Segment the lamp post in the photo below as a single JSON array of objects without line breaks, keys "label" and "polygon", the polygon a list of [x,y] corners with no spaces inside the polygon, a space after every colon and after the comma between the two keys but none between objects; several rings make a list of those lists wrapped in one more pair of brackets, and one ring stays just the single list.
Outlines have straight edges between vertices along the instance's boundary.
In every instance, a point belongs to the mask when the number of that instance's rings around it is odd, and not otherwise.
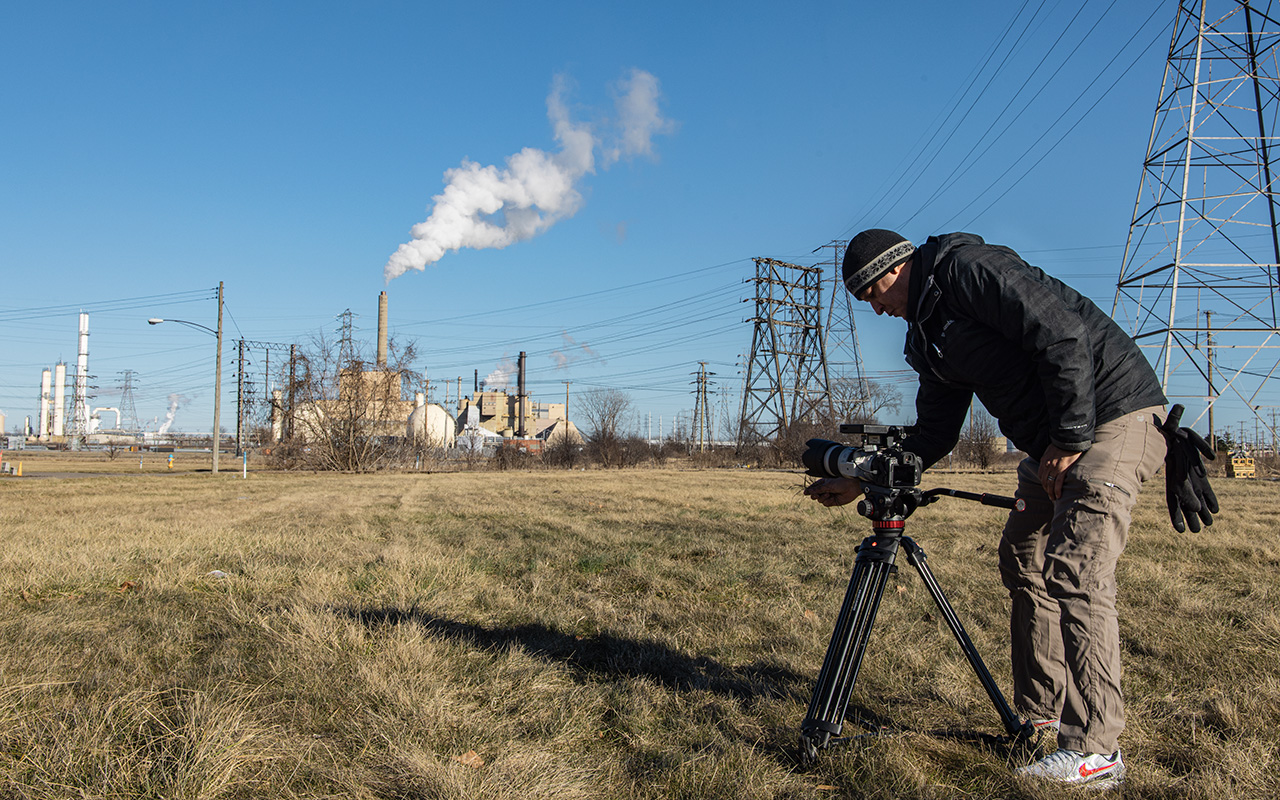
[{"label": "lamp post", "polygon": [[155,325],[165,322],[174,322],[205,331],[216,337],[217,345],[215,368],[215,390],[213,420],[212,457],[212,473],[216,475],[219,471],[220,432],[220,410],[222,362],[222,343],[224,284],[220,281],[218,287],[218,318],[216,331],[202,324],[185,320],[157,318],[148,319],[148,324]]}]

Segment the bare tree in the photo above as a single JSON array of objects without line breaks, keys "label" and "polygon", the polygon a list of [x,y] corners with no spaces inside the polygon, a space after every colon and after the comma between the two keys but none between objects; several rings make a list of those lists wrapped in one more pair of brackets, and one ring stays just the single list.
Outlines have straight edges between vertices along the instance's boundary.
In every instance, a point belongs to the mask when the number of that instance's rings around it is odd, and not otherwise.
[{"label": "bare tree", "polygon": [[415,405],[411,399],[417,372],[409,368],[416,355],[414,346],[389,341],[387,362],[380,365],[320,337],[293,367],[294,383],[290,388],[295,399],[292,439],[276,449],[287,465],[316,469],[365,472],[413,461],[419,456],[407,435],[407,420]]},{"label": "bare tree", "polygon": [[996,442],[998,431],[995,421],[985,410],[975,406],[970,413],[969,423],[962,433],[955,451],[956,455],[962,461],[983,469],[990,467],[997,457]]},{"label": "bare tree", "polygon": [[838,422],[875,423],[881,413],[896,413],[901,407],[902,393],[892,385],[863,379],[861,388],[855,376],[844,374],[832,378],[830,390],[833,404]]},{"label": "bare tree", "polygon": [[578,405],[578,413],[586,422],[590,430],[586,438],[588,453],[604,467],[621,466],[623,458],[621,423],[626,419],[632,404],[630,396],[617,389],[597,388],[583,394]]}]

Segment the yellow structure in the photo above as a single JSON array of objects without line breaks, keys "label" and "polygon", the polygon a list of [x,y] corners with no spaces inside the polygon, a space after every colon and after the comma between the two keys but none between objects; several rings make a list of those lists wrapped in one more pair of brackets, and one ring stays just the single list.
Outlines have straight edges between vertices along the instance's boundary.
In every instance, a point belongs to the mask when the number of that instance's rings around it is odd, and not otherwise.
[{"label": "yellow structure", "polygon": [[1227,477],[1232,478],[1256,478],[1256,473],[1255,468],[1254,459],[1241,454],[1237,455],[1232,455],[1226,466]]}]

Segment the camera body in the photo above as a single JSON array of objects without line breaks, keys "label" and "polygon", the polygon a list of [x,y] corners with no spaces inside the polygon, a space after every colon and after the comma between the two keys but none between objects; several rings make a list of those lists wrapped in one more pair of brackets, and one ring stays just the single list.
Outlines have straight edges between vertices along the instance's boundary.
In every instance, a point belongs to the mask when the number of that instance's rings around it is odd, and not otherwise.
[{"label": "camera body", "polygon": [[855,478],[864,484],[891,489],[908,489],[918,486],[924,468],[915,454],[903,450],[900,446],[902,439],[915,432],[915,426],[892,426],[865,424],[842,424],[839,432],[861,437],[861,445],[849,446],[827,440],[813,439],[807,443],[809,449],[801,456],[809,474],[818,477],[844,477]]},{"label": "camera body", "polygon": [[863,442],[861,451],[870,455],[861,466],[859,478],[863,483],[890,489],[909,489],[919,485],[923,471],[923,465],[915,454],[902,450],[899,444],[902,439],[916,431],[915,426],[891,426],[864,424],[842,424],[839,431],[843,434],[861,435]]}]

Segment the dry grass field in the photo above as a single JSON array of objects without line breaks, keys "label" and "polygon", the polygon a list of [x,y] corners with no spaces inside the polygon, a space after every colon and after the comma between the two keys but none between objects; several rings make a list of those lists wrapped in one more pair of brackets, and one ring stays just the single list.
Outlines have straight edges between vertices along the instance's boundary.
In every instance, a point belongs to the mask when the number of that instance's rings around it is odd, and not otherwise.
[{"label": "dry grass field", "polygon": [[[100,477],[0,479],[0,798],[917,798],[1062,796],[1013,779],[1009,763],[1023,757],[992,741],[1000,723],[913,570],[905,565],[889,587],[851,705],[850,733],[882,728],[805,766],[795,762],[795,740],[866,522],[849,511],[823,509],[801,498],[798,473],[746,471],[507,472],[357,476],[227,472],[217,476],[131,462],[127,453],[104,469],[28,460],[24,474],[93,471]],[[1145,492],[1121,567],[1122,630],[1129,715],[1122,744],[1130,775],[1118,797],[1264,799],[1280,784],[1280,484],[1218,480],[1224,511],[1210,533],[1176,535],[1168,525],[1160,485]],[[1002,687],[1008,692],[1006,596],[997,576],[995,549],[1002,511],[946,498],[918,512],[907,524]],[[925,485],[1010,493],[1013,475],[928,474]]]}]

